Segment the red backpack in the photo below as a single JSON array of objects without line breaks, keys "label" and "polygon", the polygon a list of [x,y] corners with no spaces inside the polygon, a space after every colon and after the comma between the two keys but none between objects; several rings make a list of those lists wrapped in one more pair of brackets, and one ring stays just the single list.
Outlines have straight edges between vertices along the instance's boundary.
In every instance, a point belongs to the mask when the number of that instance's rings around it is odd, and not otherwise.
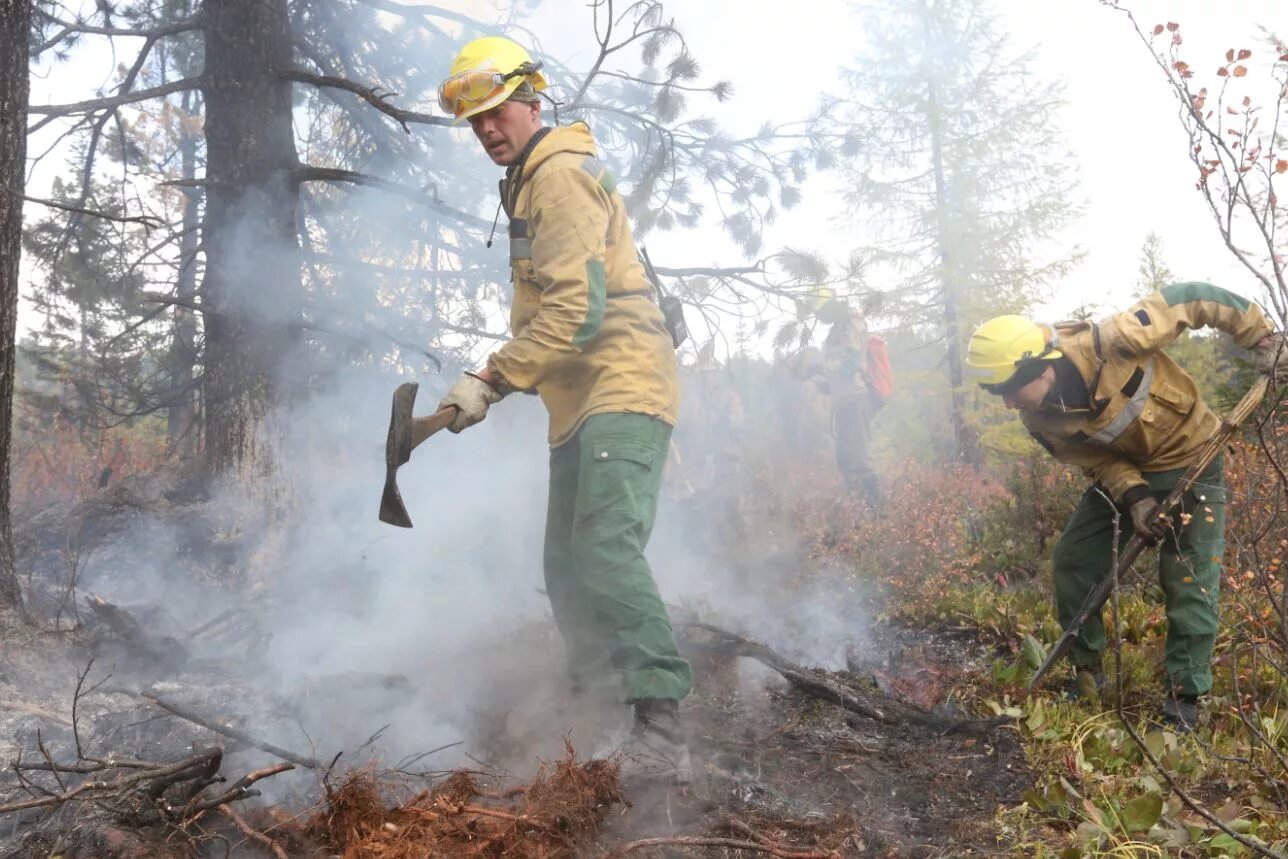
[{"label": "red backpack", "polygon": [[872,334],[868,336],[866,353],[867,361],[867,374],[870,390],[874,403],[879,407],[884,405],[892,395],[894,390],[894,383],[886,341],[879,335]]}]

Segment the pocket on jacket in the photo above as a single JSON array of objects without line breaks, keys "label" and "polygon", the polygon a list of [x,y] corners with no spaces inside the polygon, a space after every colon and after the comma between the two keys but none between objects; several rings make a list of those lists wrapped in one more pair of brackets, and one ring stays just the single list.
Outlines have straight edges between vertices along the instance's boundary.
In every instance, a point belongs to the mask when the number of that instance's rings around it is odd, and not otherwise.
[{"label": "pocket on jacket", "polygon": [[1159,442],[1171,436],[1183,423],[1193,409],[1196,398],[1162,380],[1155,380],[1141,414],[1141,419],[1151,437],[1146,443],[1150,450],[1156,449]]},{"label": "pocket on jacket", "polygon": [[1151,389],[1151,397],[1172,411],[1183,416],[1188,414],[1193,410],[1196,400],[1195,396],[1184,391],[1162,380],[1157,380]]}]

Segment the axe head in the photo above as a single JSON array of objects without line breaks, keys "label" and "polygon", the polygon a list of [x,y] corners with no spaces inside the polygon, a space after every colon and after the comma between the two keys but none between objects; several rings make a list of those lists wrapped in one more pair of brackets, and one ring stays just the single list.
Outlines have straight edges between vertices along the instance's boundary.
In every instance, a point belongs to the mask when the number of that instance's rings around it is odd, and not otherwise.
[{"label": "axe head", "polygon": [[399,385],[393,395],[391,416],[386,445],[386,475],[379,513],[380,521],[400,527],[411,528],[412,523],[402,500],[396,481],[397,469],[409,460],[412,448],[412,415],[418,384],[413,381]]}]

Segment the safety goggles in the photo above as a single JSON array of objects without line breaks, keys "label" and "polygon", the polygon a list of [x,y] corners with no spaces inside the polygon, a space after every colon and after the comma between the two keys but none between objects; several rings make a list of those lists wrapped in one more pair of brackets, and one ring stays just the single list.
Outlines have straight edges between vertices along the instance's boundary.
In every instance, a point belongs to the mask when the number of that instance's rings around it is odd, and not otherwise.
[{"label": "safety goggles", "polygon": [[489,70],[469,70],[450,77],[441,84],[438,91],[439,106],[445,112],[458,117],[471,108],[495,99],[505,91],[507,83],[513,79],[534,75],[541,69],[542,63],[525,62],[513,71],[503,74]]},{"label": "safety goggles", "polygon": [[[980,383],[980,387],[987,392],[999,396],[1010,396],[1040,376],[1045,370],[1049,363],[1046,359],[1040,356],[1036,358],[1030,358],[1017,362],[1017,369],[1005,382],[994,384]],[[1048,354],[1052,349],[1048,348],[1042,355]]]}]

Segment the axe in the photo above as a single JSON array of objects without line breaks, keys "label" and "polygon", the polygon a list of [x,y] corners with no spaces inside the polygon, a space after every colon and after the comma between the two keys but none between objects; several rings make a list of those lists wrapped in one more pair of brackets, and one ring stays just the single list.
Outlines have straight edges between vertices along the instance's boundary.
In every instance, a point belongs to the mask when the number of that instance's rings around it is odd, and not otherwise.
[{"label": "axe", "polygon": [[412,524],[395,481],[398,468],[409,460],[412,450],[438,431],[451,425],[460,410],[455,406],[446,406],[428,417],[413,418],[412,413],[418,386],[414,381],[399,386],[393,394],[391,418],[386,443],[386,475],[379,513],[379,520],[399,527],[411,528]]}]

